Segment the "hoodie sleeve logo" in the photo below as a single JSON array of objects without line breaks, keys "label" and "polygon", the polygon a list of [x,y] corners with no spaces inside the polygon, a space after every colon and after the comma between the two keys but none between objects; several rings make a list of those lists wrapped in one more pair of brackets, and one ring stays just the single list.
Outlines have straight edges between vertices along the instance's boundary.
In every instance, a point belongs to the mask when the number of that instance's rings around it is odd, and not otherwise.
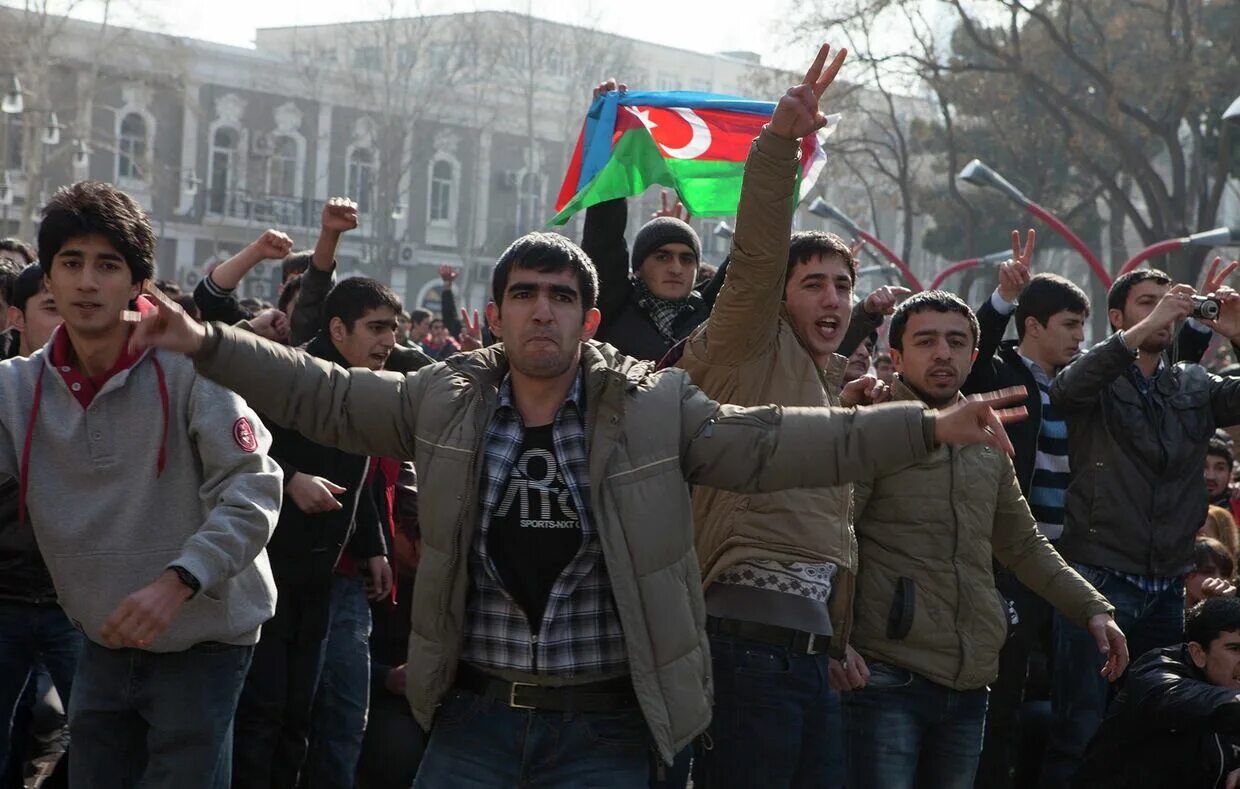
[{"label": "hoodie sleeve logo", "polygon": [[256,451],[258,447],[258,441],[250,421],[245,417],[239,417],[235,422],[233,426],[233,436],[235,441],[239,448],[248,453],[252,453]]}]

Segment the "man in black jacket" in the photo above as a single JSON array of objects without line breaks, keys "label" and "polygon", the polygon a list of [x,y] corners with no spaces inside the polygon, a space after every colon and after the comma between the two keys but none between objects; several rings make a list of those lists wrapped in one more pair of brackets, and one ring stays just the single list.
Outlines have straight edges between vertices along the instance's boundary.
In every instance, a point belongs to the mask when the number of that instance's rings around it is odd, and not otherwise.
[{"label": "man in black jacket", "polygon": [[[1071,468],[1060,551],[1115,607],[1116,620],[1131,640],[1133,654],[1180,643],[1183,629],[1184,576],[1193,566],[1193,540],[1206,515],[1205,483],[1201,469],[1214,428],[1240,424],[1240,380],[1219,378],[1198,364],[1170,364],[1164,355],[1172,342],[1174,324],[1194,313],[1194,289],[1154,270],[1138,270],[1117,278],[1108,295],[1108,318],[1116,334],[1086,352],[1056,376],[1049,397],[1067,421]],[[1066,786],[1104,715],[1108,686],[1095,672],[1094,642],[1083,629],[1057,616],[1054,627],[1052,706],[1055,716],[1042,777],[1044,786]],[[1220,288],[1221,312],[1216,320],[1202,322],[1229,339],[1240,337],[1240,294]],[[1234,270],[1235,262],[1220,274],[1220,281]]]},{"label": "man in black jacket", "polygon": [[[1022,247],[1019,233],[1013,232],[1013,257],[999,267],[999,287],[976,311],[980,326],[979,353],[963,389],[967,395],[991,390],[985,387],[1024,387],[1028,419],[1005,426],[1015,451],[1013,461],[1021,491],[1036,518],[1040,532],[1054,543],[1063,532],[1063,505],[1069,476],[1067,429],[1062,416],[1049,400],[1050,381],[1079,351],[1090,306],[1086,294],[1074,284],[1052,273],[1030,276],[1034,239],[1032,229]],[[1019,582],[1010,572],[998,570],[995,584],[1015,613],[1008,640],[1000,655],[999,678],[992,684],[984,746],[975,785],[999,789],[1012,786],[1021,744],[1020,713],[1031,654],[1040,647],[1049,654],[1053,609],[1043,598]],[[1016,319],[1017,340],[1002,341],[1012,314]]]},{"label": "man in black jacket", "polygon": [[[373,596],[382,597],[390,591],[391,577],[377,505],[367,479],[370,459],[320,445],[291,430],[269,424],[273,437],[271,455],[283,468],[287,493],[276,530],[267,549],[279,594],[275,616],[265,627],[243,689],[236,720],[233,785],[240,788],[279,789],[295,787],[306,756],[315,694],[323,664],[324,644],[330,623],[335,569],[345,551],[367,570]],[[310,354],[345,367],[382,369],[395,344],[396,315],[401,307],[394,293],[373,279],[349,278],[336,285],[323,304],[323,329],[305,348]]]},{"label": "man in black jacket", "polygon": [[1169,786],[1185,789],[1228,789],[1240,780],[1240,599],[1220,596],[1201,603],[1188,612],[1184,643],[1152,650],[1132,664],[1124,689],[1119,693],[1086,753],[1085,762],[1072,785],[1084,789],[1162,789]]}]

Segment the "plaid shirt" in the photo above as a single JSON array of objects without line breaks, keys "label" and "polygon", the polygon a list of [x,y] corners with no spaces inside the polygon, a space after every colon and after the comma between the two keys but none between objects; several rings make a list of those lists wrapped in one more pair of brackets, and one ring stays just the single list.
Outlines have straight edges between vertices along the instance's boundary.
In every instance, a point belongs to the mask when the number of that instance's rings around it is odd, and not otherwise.
[{"label": "plaid shirt", "polygon": [[682,314],[696,310],[702,302],[702,297],[695,289],[683,300],[668,300],[659,298],[653,294],[645,283],[639,276],[634,276],[633,283],[636,291],[638,305],[647,312],[661,334],[669,341],[677,340],[673,327],[675,322]]},{"label": "plaid shirt", "polygon": [[592,523],[586,450],[583,374],[579,371],[567,398],[558,411],[552,427],[554,452],[578,514],[582,533],[581,546],[553,586],[536,636],[522,609],[505,590],[487,549],[491,516],[503,496],[523,441],[524,425],[513,403],[511,377],[506,375],[499,390],[499,404],[485,435],[481,506],[481,529],[470,552],[470,584],[462,659],[484,668],[504,669],[566,677],[582,674],[611,674],[627,672],[627,653],[598,534]]}]

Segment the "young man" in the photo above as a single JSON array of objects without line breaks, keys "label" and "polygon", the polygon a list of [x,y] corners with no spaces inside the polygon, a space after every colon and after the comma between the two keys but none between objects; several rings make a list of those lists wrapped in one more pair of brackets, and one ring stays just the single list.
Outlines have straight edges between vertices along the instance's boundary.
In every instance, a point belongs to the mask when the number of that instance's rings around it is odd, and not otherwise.
[{"label": "young man", "polygon": [[895,373],[890,354],[885,352],[877,354],[874,359],[874,372],[877,379],[886,384],[890,385],[894,378]]},{"label": "young man", "polygon": [[1073,784],[1081,789],[1163,789],[1167,787],[1232,787],[1240,777],[1240,601],[1231,596],[1207,600],[1188,611],[1183,643],[1152,650],[1134,662],[1125,683],[1088,748],[1083,765]]},{"label": "young man", "polygon": [[429,337],[432,318],[430,311],[420,308],[416,308],[410,314],[410,327],[408,336],[411,343],[420,348],[421,344]]},{"label": "young man", "polygon": [[[32,680],[36,666],[41,664],[47,669],[63,705],[67,708],[71,698],[72,682],[82,644],[81,635],[58,604],[54,587],[29,525],[18,521],[19,500],[16,480],[8,479],[0,489],[0,775],[6,775],[5,764],[10,742],[10,724],[24,687]],[[9,321],[19,337],[19,355],[25,357],[44,346],[60,321],[53,297],[48,291],[41,266],[34,264],[26,267],[11,285],[7,297]]]},{"label": "young man", "polygon": [[0,359],[10,358],[18,354],[18,343],[9,321],[7,294],[13,283],[22,270],[36,261],[34,250],[27,244],[15,238],[2,238],[0,242],[0,301],[5,301],[0,306]]},{"label": "young man", "polygon": [[690,385],[683,371],[659,371],[590,340],[599,323],[596,271],[580,249],[564,238],[535,232],[515,241],[496,264],[487,319],[504,341],[404,376],[335,367],[231,328],[197,325],[168,300],[137,329],[135,339],[193,355],[199,371],[238,390],[272,418],[318,441],[359,453],[414,460],[425,484],[419,492],[421,548],[406,676],[407,694],[419,723],[433,732],[417,779],[421,787],[514,785],[633,787],[648,782],[653,753],[666,764],[707,726],[712,685],[687,483],[754,491],[834,485],[903,456],[922,457],[936,441],[1005,443],[995,397],[934,414],[915,406],[890,406],[865,412],[720,406]]},{"label": "young man", "polygon": [[[265,789],[297,786],[305,763],[316,695],[324,668],[325,644],[333,617],[359,609],[368,611],[367,594],[361,575],[336,573],[339,562],[347,554],[373,581],[372,595],[381,597],[390,591],[391,571],[385,556],[385,541],[373,493],[368,484],[369,458],[321,445],[294,431],[269,424],[273,436],[271,456],[283,469],[287,493],[268,552],[279,595],[275,614],[257,645],[238,708],[232,786]],[[305,349],[312,356],[343,366],[381,370],[395,343],[395,321],[400,302],[390,289],[373,280],[359,277],[343,280],[329,294],[324,305],[323,329]],[[316,785],[338,785],[356,767],[356,753],[346,767],[333,769],[333,776],[315,775]],[[353,706],[365,711],[367,695],[364,656],[361,652],[363,678],[351,690]]]},{"label": "young man", "polygon": [[279,508],[282,480],[278,466],[266,456],[269,435],[242,399],[199,376],[183,357],[160,351],[131,352],[125,311],[151,309],[138,295],[153,275],[154,234],[135,200],[105,184],[84,182],[56,191],[45,208],[39,232],[39,262],[64,323],[42,350],[0,368],[0,471],[19,483],[20,515],[32,526],[65,612],[87,637],[74,683],[70,719],[73,785],[130,787],[156,782],[183,787],[223,788],[229,782],[232,724],[241,683],[262,623],[274,612],[274,588],[265,552]]},{"label": "young man", "polygon": [[[1066,498],[1064,531],[1057,548],[1115,606],[1117,622],[1132,639],[1134,654],[1180,643],[1184,611],[1184,576],[1193,566],[1193,540],[1205,519],[1207,505],[1202,470],[1209,441],[1217,427],[1240,423],[1240,380],[1219,378],[1197,364],[1168,364],[1163,357],[1172,340],[1174,324],[1193,313],[1192,287],[1172,284],[1166,273],[1142,268],[1116,279],[1108,295],[1108,318],[1116,333],[1062,370],[1051,385],[1050,400],[1067,421],[1072,474]],[[1042,776],[1044,786],[1067,785],[1105,712],[1109,688],[1100,678],[1080,668],[1092,650],[1093,639],[1076,624],[1056,616],[1052,678],[1052,705],[1055,716]],[[1240,295],[1222,288],[1220,318],[1205,323],[1228,339],[1240,338]],[[1234,262],[1212,281],[1221,282],[1235,268]]]},{"label": "young man", "polygon": [[1233,496],[1232,487],[1234,472],[1234,451],[1230,444],[1218,438],[1211,438],[1208,445],[1204,468],[1204,477],[1208,504],[1224,508],[1235,517],[1240,513],[1240,500]]},{"label": "young man", "polygon": [[[716,691],[713,724],[696,753],[693,784],[701,788],[760,785],[775,787],[835,785],[843,779],[841,730],[826,723],[838,709],[838,699],[826,685],[829,646],[842,656],[847,639],[855,550],[850,521],[850,486],[766,493],[699,488],[694,493],[695,548],[702,565]],[[833,234],[789,233],[800,138],[820,128],[819,100],[844,61],[844,50],[827,67],[825,49],[802,83],[781,99],[768,125],[754,143],[747,162],[726,280],[709,319],[689,340],[679,363],[708,397],[740,405],[819,406],[866,403],[876,380],[863,376],[841,393],[847,359],[836,353],[850,328],[855,269],[850,246]],[[886,290],[870,298],[895,301]]]},{"label": "young man", "polygon": [[430,322],[430,334],[422,344],[422,351],[435,361],[441,361],[461,350],[459,343],[450,335],[444,319],[436,318]]},{"label": "young man", "polygon": [[[1078,286],[1049,272],[1030,277],[1035,236],[1031,229],[1023,246],[1018,232],[1013,234],[1013,257],[1000,266],[999,287],[977,312],[981,332],[977,359],[961,391],[966,395],[1014,386],[1024,388],[1029,419],[1009,425],[1007,433],[1015,449],[1013,460],[1017,481],[1043,535],[1054,544],[1063,532],[1064,504],[1069,476],[1068,432],[1065,421],[1049,398],[1051,380],[1079,351],[1089,310],[1089,299]],[[1010,635],[1000,654],[998,679],[992,684],[987,713],[985,743],[978,771],[978,786],[997,789],[1012,786],[1022,743],[1020,720],[1030,656],[1039,649],[1049,656],[1053,610],[1043,597],[1022,584],[1009,570],[997,573],[996,586],[1015,613]],[[1018,339],[1004,342],[1003,337],[1014,313]]]},{"label": "young man", "polygon": [[871,363],[878,340],[878,332],[873,332],[861,342],[848,358],[847,364],[842,377],[843,383],[849,383],[871,373]]},{"label": "young man", "polygon": [[[1010,458],[985,447],[943,447],[887,476],[857,483],[855,502],[859,556],[853,644],[869,666],[869,681],[845,696],[848,737],[849,787],[964,789],[972,787],[982,744],[988,685],[997,676],[1000,650],[1008,634],[1008,610],[996,591],[992,565],[997,561],[1088,633],[1094,650],[1075,669],[1115,681],[1127,667],[1126,639],[1113,620],[1106,600],[1069,568],[1040,531],[1021,493]],[[919,293],[897,307],[888,336],[896,369],[895,398],[944,409],[965,400],[959,391],[975,358],[979,331],[974,313],[958,298],[942,291]],[[1097,651],[1109,657],[1099,673]]]}]

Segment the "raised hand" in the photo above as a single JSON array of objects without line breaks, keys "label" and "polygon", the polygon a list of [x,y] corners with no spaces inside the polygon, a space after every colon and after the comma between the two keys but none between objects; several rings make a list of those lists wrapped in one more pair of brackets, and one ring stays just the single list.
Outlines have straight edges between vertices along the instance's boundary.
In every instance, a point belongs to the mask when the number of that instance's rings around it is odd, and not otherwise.
[{"label": "raised hand", "polygon": [[479,311],[474,309],[472,315],[472,321],[468,311],[464,308],[460,308],[462,327],[459,338],[459,343],[462,351],[471,351],[483,348],[482,333],[482,324]]},{"label": "raised hand", "polygon": [[1240,262],[1233,260],[1220,270],[1222,259],[1215,257],[1202,290],[1220,301],[1220,311],[1217,319],[1201,321],[1216,332],[1230,339],[1240,338],[1240,296],[1231,288],[1223,284],[1236,269]]},{"label": "raised hand", "polygon": [[289,235],[274,229],[268,229],[257,239],[249,245],[251,249],[258,258],[275,260],[282,259],[292,252],[293,241]]},{"label": "raised hand", "polygon": [[288,339],[291,327],[287,316],[280,310],[274,308],[261,311],[249,322],[251,330],[258,335],[275,342],[286,343]]},{"label": "raised hand", "polygon": [[611,91],[617,91],[621,93],[627,92],[628,84],[617,82],[616,78],[612,77],[605,81],[600,83],[593,89],[592,98],[595,99]]},{"label": "raised hand", "polygon": [[894,311],[899,301],[911,295],[912,291],[907,288],[899,286],[881,286],[866,297],[863,308],[866,313],[876,316],[890,316]]},{"label": "raised hand", "polygon": [[327,201],[323,209],[321,217],[321,226],[323,230],[338,233],[343,233],[357,228],[359,223],[357,203],[347,198],[335,197]]},{"label": "raised hand", "polygon": [[1220,270],[1223,258],[1216,256],[1212,263],[1200,292],[1206,294],[1213,294],[1220,289],[1231,275],[1240,265],[1240,261],[1233,260]]},{"label": "raised hand", "polygon": [[964,445],[973,444],[985,444],[1012,456],[1014,451],[1003,424],[1024,420],[1028,415],[1025,407],[1002,409],[997,407],[1015,402],[1023,402],[1029,394],[1022,385],[984,394],[973,395],[965,402],[954,405],[936,412],[935,437],[939,443]]},{"label": "raised hand", "polygon": [[800,84],[790,88],[777,104],[768,126],[771,132],[787,139],[799,139],[816,132],[827,124],[827,117],[820,109],[821,98],[838,73],[847,55],[847,49],[840,49],[830,63],[826,65],[830,49],[829,44],[823,44],[817,56]]},{"label": "raised hand", "polygon": [[893,397],[889,386],[872,375],[866,374],[845,384],[841,391],[840,396],[841,405],[845,407],[853,407],[876,404],[889,401]]},{"label": "raised hand", "polygon": [[651,214],[651,219],[663,217],[669,217],[681,220],[687,223],[690,219],[690,215],[678,198],[673,203],[669,201],[669,192],[665,189],[660,192],[660,200],[661,204],[660,209]]},{"label": "raised hand", "polygon": [[1009,303],[1015,303],[1028,285],[1031,278],[1032,257],[1036,235],[1035,230],[1030,229],[1023,247],[1019,231],[1012,231],[1012,257],[999,266],[999,284],[998,289],[1000,298]]},{"label": "raised hand", "polygon": [[458,270],[449,265],[441,265],[439,268],[439,275],[445,286],[450,286],[457,278],[459,274]]}]

